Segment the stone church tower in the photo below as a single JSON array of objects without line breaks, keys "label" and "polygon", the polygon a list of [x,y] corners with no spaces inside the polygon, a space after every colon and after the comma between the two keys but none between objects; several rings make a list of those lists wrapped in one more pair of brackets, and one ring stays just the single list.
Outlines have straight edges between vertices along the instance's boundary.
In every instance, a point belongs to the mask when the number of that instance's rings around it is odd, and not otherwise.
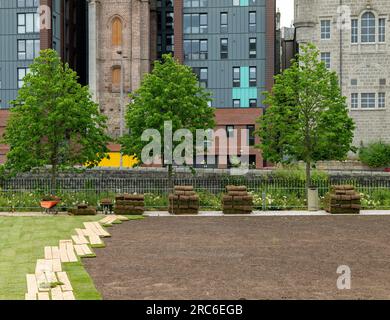
[{"label": "stone church tower", "polygon": [[154,0],[89,0],[89,15],[88,19],[89,31],[89,85],[94,98],[100,105],[101,112],[108,117],[109,132],[111,136],[118,137],[120,133],[121,121],[121,101],[120,97],[121,73],[123,68],[125,105],[128,101],[128,93],[134,91],[139,87],[144,74],[150,72],[152,62],[156,59],[155,46],[156,14]]},{"label": "stone church tower", "polygon": [[299,45],[310,42],[315,44],[321,52],[321,58],[331,70],[336,71],[340,79],[342,93],[347,99],[351,117],[355,120],[356,126],[354,141],[355,146],[381,140],[390,143],[390,31],[390,0],[295,0],[295,17],[296,39]]}]

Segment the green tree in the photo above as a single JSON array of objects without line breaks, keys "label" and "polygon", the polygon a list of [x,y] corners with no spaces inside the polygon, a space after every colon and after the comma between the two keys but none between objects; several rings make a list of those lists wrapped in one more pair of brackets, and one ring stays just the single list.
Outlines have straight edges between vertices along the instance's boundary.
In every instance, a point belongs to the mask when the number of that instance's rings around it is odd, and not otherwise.
[{"label": "green tree", "polygon": [[79,164],[86,164],[90,167],[97,165],[101,159],[107,155],[109,138],[105,133],[106,125],[106,118],[99,113],[97,104],[92,101],[88,88],[77,83],[78,76],[68,65],[62,63],[56,51],[50,49],[42,51],[30,66],[30,71],[23,79],[24,83],[18,94],[16,100],[12,101],[11,115],[4,134],[4,142],[10,146],[10,151],[7,155],[6,168],[15,173],[29,171],[34,168],[50,165],[52,187],[56,188],[56,177],[60,168],[73,166]]},{"label": "green tree", "polygon": [[[215,127],[214,114],[214,110],[208,104],[210,100],[210,94],[203,88],[199,86],[198,80],[190,67],[182,65],[170,55],[164,55],[162,61],[155,61],[153,71],[145,76],[139,89],[129,96],[133,100],[129,105],[126,114],[126,123],[131,133],[122,139],[122,149],[125,154],[134,155],[141,160],[142,149],[150,142],[142,141],[141,136],[146,129],[156,129],[160,134],[162,138],[164,134],[164,121],[172,121],[172,127],[173,131],[184,128],[190,130],[194,137],[196,129],[206,129]],[[167,164],[169,179],[172,174],[172,164]],[[164,154],[164,148],[162,148],[161,153],[163,160],[169,156]],[[173,142],[173,149],[179,142]]]},{"label": "green tree", "polygon": [[349,116],[345,98],[341,94],[338,78],[335,72],[329,71],[319,57],[319,52],[313,44],[301,46],[301,53],[297,57],[290,68],[275,77],[275,83],[271,92],[266,93],[265,103],[268,107],[263,115],[258,119],[259,127],[257,133],[260,137],[262,142],[258,146],[262,151],[265,158],[273,163],[285,162],[302,161],[306,162],[306,179],[307,189],[311,184],[311,166],[321,160],[341,160],[345,159],[349,151],[356,151],[351,145],[355,126],[353,121]]}]

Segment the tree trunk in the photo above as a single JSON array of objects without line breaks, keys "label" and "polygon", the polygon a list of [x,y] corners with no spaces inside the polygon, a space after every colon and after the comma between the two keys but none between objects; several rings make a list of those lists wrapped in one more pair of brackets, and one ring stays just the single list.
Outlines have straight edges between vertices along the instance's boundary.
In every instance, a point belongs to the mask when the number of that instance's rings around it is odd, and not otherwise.
[{"label": "tree trunk", "polygon": [[309,188],[310,188],[312,184],[311,175],[311,164],[310,162],[306,162],[306,198],[308,203],[308,198]]},{"label": "tree trunk", "polygon": [[173,168],[172,164],[169,164],[167,168],[168,172],[168,188],[169,190],[167,191],[172,192],[173,190]]},{"label": "tree trunk", "polygon": [[52,163],[51,174],[51,191],[52,195],[56,195],[57,189],[57,184],[56,186],[57,180],[57,165],[56,163]]}]

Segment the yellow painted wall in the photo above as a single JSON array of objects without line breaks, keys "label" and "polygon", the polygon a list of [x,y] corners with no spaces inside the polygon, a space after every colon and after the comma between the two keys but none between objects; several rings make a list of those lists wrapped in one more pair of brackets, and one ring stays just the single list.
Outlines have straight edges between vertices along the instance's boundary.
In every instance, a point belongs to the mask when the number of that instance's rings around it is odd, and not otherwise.
[{"label": "yellow painted wall", "polygon": [[[120,167],[120,153],[118,152],[110,152],[109,155],[110,159],[106,158],[102,160],[98,166],[101,167]],[[124,156],[123,159],[123,167],[131,168],[134,167],[137,162],[137,159],[133,156]]]}]

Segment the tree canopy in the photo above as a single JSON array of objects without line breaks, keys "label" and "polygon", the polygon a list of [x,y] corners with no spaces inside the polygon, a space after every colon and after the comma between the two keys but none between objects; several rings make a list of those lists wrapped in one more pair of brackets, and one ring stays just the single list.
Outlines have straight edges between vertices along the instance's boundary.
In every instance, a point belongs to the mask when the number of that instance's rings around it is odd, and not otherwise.
[{"label": "tree canopy", "polygon": [[355,126],[353,120],[349,117],[346,99],[341,93],[338,77],[336,73],[327,69],[324,63],[320,61],[319,52],[314,45],[310,44],[299,47],[301,52],[296,58],[291,67],[275,77],[275,83],[271,92],[266,93],[266,98],[264,102],[269,107],[265,110],[265,114],[258,119],[259,127],[257,133],[261,139],[261,143],[258,147],[262,150],[265,159],[274,163],[298,161],[304,161],[307,165],[307,181],[310,182],[310,166],[320,160],[341,160],[345,159],[349,151],[356,151],[352,146],[353,134]]},{"label": "tree canopy", "polygon": [[18,93],[16,100],[12,101],[11,115],[4,136],[4,142],[10,146],[10,151],[7,155],[6,168],[14,172],[25,172],[37,167],[51,166],[53,183],[57,172],[58,168],[84,164],[95,166],[107,155],[109,138],[106,134],[106,118],[99,113],[98,105],[92,101],[88,87],[80,85],[77,81],[78,75],[66,64],[62,63],[56,51],[49,49],[40,52],[40,54],[29,67],[29,71],[23,80],[24,84]]}]

